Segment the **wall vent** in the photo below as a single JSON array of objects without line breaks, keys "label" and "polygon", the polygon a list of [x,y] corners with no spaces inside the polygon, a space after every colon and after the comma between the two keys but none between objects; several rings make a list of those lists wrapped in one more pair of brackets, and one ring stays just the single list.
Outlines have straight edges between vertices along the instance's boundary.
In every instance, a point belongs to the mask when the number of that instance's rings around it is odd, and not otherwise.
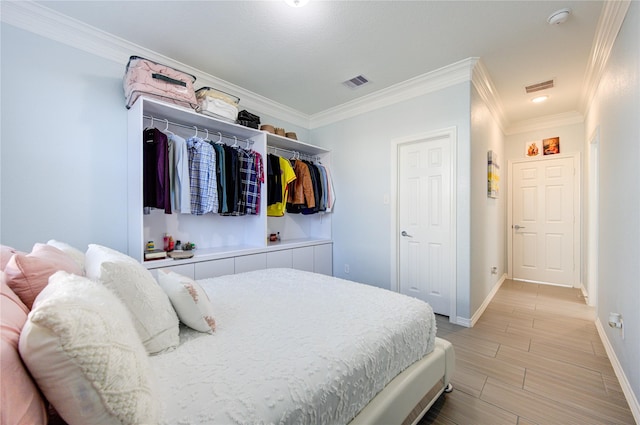
[{"label": "wall vent", "polygon": [[537,92],[542,90],[549,89],[554,87],[554,80],[549,80],[542,82],[538,83],[527,86],[525,88],[526,93],[530,93]]},{"label": "wall vent", "polygon": [[363,85],[368,83],[369,81],[366,77],[362,75],[359,75],[355,77],[343,82],[344,85],[352,89],[354,89],[362,86]]}]

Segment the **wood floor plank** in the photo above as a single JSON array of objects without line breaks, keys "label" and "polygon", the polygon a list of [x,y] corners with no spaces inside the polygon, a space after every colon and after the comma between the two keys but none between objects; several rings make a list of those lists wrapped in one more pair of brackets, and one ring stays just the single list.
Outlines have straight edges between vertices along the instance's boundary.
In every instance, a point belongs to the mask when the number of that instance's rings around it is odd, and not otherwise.
[{"label": "wood floor plank", "polygon": [[599,425],[601,422],[590,417],[588,415],[572,409],[556,401],[543,397],[520,388],[514,387],[499,381],[492,378],[488,378],[480,399],[494,405],[498,406],[507,411],[540,424],[584,425],[588,424]]},{"label": "wood floor plank", "polygon": [[507,424],[516,425],[518,418],[515,414],[511,413],[484,401],[479,398],[471,396],[461,391],[454,391],[444,396],[445,402],[437,406],[435,404],[428,412],[422,423],[436,423],[428,421],[438,418],[444,418],[456,424],[493,425]]},{"label": "wood floor plank", "polygon": [[520,425],[573,424],[633,424],[633,417],[594,324],[593,308],[586,305],[580,290],[506,280],[473,328],[465,328],[449,323],[447,317],[437,316],[439,335],[451,341],[455,348],[457,369],[452,378],[455,391],[440,398],[418,424],[466,425],[507,423]]},{"label": "wood floor plank", "polygon": [[628,408],[623,408],[609,399],[608,394],[594,393],[586,389],[570,379],[560,378],[555,374],[533,369],[527,369],[524,387],[524,390],[537,394],[542,397],[550,398],[557,402],[582,410],[591,417],[598,420],[601,423],[633,423],[633,417]]}]

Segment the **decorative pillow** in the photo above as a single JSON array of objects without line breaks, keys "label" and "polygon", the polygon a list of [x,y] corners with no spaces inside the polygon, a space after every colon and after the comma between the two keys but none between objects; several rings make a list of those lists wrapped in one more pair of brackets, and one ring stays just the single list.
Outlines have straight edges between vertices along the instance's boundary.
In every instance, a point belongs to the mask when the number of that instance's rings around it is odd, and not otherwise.
[{"label": "decorative pillow", "polygon": [[33,248],[31,253],[27,254],[17,253],[13,255],[7,264],[4,271],[6,281],[9,286],[29,309],[31,310],[33,302],[42,289],[47,285],[49,277],[57,271],[61,270],[78,275],[84,275],[83,271],[72,258],[60,250],[52,246],[40,243],[36,243]]},{"label": "decorative pillow", "polygon": [[100,265],[104,262],[126,262],[135,264],[139,264],[139,262],[133,258],[116,250],[103,246],[95,244],[89,244],[88,249],[85,255],[85,268],[86,276],[94,280],[97,280],[100,274]]},{"label": "decorative pillow", "polygon": [[0,318],[1,334],[0,358],[2,359],[0,373],[0,398],[2,402],[2,408],[0,412],[0,423],[5,424],[47,424],[46,406],[37,387],[25,367],[19,353],[18,348],[20,334],[27,319],[28,309],[4,281],[1,285],[0,302]]},{"label": "decorative pillow", "polygon": [[214,332],[216,324],[213,315],[213,309],[209,297],[200,285],[194,280],[171,271],[167,271],[160,269],[158,272],[158,283],[167,294],[180,320],[186,325],[200,332]]},{"label": "decorative pillow", "polygon": [[66,243],[52,239],[47,242],[47,245],[53,246],[59,249],[64,252],[76,261],[76,262],[83,271],[85,267],[85,253]]},{"label": "decorative pillow", "polygon": [[136,329],[148,353],[153,354],[175,348],[179,342],[179,321],[168,297],[145,267],[132,258],[114,250],[96,245],[90,245],[87,252],[85,266],[88,277],[102,283],[115,294],[123,302],[130,312]]},{"label": "decorative pillow", "polygon": [[148,356],[137,335],[125,306],[107,288],[84,277],[58,272],[51,277],[49,285],[40,293],[22,331],[19,342],[20,354],[38,385],[63,419],[70,424],[157,424],[158,407],[154,398],[150,364]]},{"label": "decorative pillow", "polygon": [[26,254],[13,248],[9,246],[4,245],[0,245],[0,271],[3,271],[11,258],[15,253],[19,253]]}]

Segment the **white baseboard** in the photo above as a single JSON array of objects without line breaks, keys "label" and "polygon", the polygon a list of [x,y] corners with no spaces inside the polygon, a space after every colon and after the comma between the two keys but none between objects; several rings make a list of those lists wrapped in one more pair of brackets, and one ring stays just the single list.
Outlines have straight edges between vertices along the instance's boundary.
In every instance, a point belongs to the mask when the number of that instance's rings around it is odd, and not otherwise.
[{"label": "white baseboard", "polygon": [[504,282],[507,277],[506,272],[495,285],[487,296],[482,304],[470,319],[460,317],[456,317],[456,324],[462,326],[469,327],[473,327],[480,318],[499,289]]},{"label": "white baseboard", "polygon": [[604,346],[611,363],[633,415],[636,423],[640,425],[640,404],[636,396],[633,391],[624,371],[608,338],[602,323],[598,317],[596,317],[595,323],[600,337]]},{"label": "white baseboard", "polygon": [[475,325],[480,318],[499,289],[504,282],[507,276],[506,273],[501,276],[500,280],[496,283],[490,292],[485,299],[483,303],[473,315],[471,319],[471,328]]}]

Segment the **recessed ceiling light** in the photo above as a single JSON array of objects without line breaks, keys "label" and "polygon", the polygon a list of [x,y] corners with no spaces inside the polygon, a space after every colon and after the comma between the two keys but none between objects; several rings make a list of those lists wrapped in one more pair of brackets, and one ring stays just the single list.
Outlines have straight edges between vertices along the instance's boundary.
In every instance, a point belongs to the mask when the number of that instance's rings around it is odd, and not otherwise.
[{"label": "recessed ceiling light", "polygon": [[542,95],[544,96],[539,96],[532,99],[530,100],[534,103],[540,103],[545,101],[550,97],[547,95]]},{"label": "recessed ceiling light", "polygon": [[289,6],[293,7],[297,7],[297,8],[305,6],[309,1],[310,0],[285,0],[285,1]]}]

